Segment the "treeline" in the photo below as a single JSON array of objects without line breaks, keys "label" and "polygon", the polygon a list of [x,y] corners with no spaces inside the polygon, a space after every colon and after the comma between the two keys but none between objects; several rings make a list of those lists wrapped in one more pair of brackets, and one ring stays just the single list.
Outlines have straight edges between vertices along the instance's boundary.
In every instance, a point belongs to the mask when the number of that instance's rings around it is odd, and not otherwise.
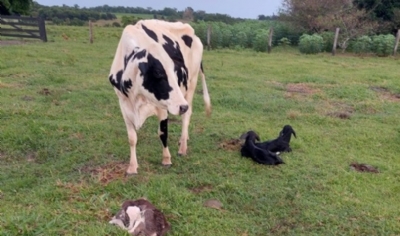
[{"label": "treeline", "polygon": [[32,16],[39,16],[48,21],[52,21],[54,24],[75,25],[79,25],[77,26],[83,25],[90,20],[94,21],[101,20],[110,20],[117,19],[116,15],[110,12],[101,12],[85,8],[81,8],[77,5],[71,6],[64,5],[60,6],[45,6],[41,5],[36,2],[33,2],[31,13]]},{"label": "treeline", "polygon": [[[175,8],[165,8],[160,10],[156,10],[149,7],[148,8],[136,7],[112,6],[106,5],[88,8],[82,8],[78,5],[70,6],[65,5],[59,6],[45,6],[33,1],[31,11],[31,15],[41,17],[56,24],[77,25],[81,25],[90,20],[96,21],[97,20],[110,20],[117,19],[116,13],[131,14],[138,14],[151,15],[152,17],[169,21],[176,21],[182,19],[195,22],[200,21],[207,21],[211,22],[216,21],[231,24],[244,21],[246,19],[235,18],[225,14],[214,13],[210,14],[202,10],[194,11],[190,6],[183,10],[179,10]],[[261,14],[262,19],[271,19]]]}]

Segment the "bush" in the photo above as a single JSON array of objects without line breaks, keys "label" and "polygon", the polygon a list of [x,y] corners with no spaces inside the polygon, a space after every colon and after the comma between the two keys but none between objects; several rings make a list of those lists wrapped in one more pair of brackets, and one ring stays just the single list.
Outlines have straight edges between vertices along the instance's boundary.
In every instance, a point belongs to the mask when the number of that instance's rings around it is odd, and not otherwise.
[{"label": "bush", "polygon": [[358,38],[357,38],[353,44],[352,42],[352,51],[358,54],[364,53],[368,53],[371,52],[372,39],[368,36],[362,36]]},{"label": "bush", "polygon": [[322,37],[316,34],[311,35],[305,34],[304,34],[300,37],[299,44],[299,49],[301,53],[308,54],[316,54],[321,52],[324,47],[324,41]]},{"label": "bush", "polygon": [[333,48],[335,33],[331,32],[324,32],[320,34],[323,39],[324,43],[323,51],[327,52],[331,52]]},{"label": "bush", "polygon": [[286,47],[291,45],[291,42],[288,38],[284,37],[280,39],[278,43],[279,47],[280,46]]},{"label": "bush", "polygon": [[389,56],[392,52],[395,41],[395,37],[393,35],[389,34],[385,35],[381,35],[373,36],[372,39],[372,50],[376,55],[381,56]]},{"label": "bush", "polygon": [[121,24],[118,22],[113,22],[112,25],[114,27],[121,27]]},{"label": "bush", "polygon": [[261,29],[259,30],[258,30],[256,34],[253,42],[253,46],[254,50],[259,52],[263,52],[267,51],[268,39],[269,30]]}]

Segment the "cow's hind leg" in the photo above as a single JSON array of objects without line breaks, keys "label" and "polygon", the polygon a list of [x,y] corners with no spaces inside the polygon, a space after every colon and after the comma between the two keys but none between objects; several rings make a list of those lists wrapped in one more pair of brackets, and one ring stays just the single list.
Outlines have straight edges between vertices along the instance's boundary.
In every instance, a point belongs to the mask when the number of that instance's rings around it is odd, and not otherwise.
[{"label": "cow's hind leg", "polygon": [[171,155],[167,144],[168,136],[168,112],[165,110],[159,110],[157,116],[158,116],[159,124],[158,134],[162,143],[163,147],[163,155],[162,164],[165,166],[169,166],[172,164],[171,159]]}]

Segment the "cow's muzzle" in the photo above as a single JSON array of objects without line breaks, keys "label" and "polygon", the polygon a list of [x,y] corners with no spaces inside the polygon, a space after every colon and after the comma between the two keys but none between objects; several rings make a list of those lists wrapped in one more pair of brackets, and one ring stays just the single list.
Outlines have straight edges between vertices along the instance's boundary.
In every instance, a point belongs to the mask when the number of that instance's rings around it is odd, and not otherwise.
[{"label": "cow's muzzle", "polygon": [[184,115],[182,114],[186,113],[189,108],[189,106],[187,105],[181,105],[179,108],[179,115]]}]

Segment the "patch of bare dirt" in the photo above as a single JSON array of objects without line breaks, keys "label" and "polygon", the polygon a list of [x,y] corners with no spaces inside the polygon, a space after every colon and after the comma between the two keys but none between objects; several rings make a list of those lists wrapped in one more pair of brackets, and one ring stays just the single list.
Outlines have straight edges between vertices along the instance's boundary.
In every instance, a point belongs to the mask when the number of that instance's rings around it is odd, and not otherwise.
[{"label": "patch of bare dirt", "polygon": [[38,92],[39,94],[44,95],[46,96],[51,94],[51,92],[48,88],[44,88]]},{"label": "patch of bare dirt", "polygon": [[33,101],[34,99],[34,97],[28,96],[26,96],[26,95],[21,98],[23,101]]},{"label": "patch of bare dirt", "polygon": [[117,180],[125,180],[125,176],[127,165],[126,163],[120,162],[112,162],[101,166],[93,167],[84,167],[80,170],[83,172],[86,172],[91,174],[91,176],[98,180],[101,184],[106,185],[107,185],[111,182]]},{"label": "patch of bare dirt", "polygon": [[354,112],[355,112],[354,107],[345,103],[335,102],[328,101],[319,107],[320,112],[329,116],[341,119],[350,119]]},{"label": "patch of bare dirt", "polygon": [[190,191],[194,193],[195,194],[199,194],[204,192],[208,192],[212,191],[213,187],[212,185],[206,184],[207,185],[203,185],[192,188],[190,188]]},{"label": "patch of bare dirt", "polygon": [[215,209],[220,210],[222,209],[223,205],[219,200],[214,199],[210,199],[210,200],[205,201],[203,205],[204,206],[206,207]]},{"label": "patch of bare dirt", "polygon": [[376,86],[373,86],[369,88],[374,91],[379,94],[379,95],[382,99],[394,102],[399,102],[400,100],[400,94],[398,93],[392,93],[388,88]]},{"label": "patch of bare dirt", "polygon": [[298,93],[307,94],[311,95],[316,93],[320,90],[314,89],[311,86],[304,83],[289,83],[291,84],[287,84],[286,89],[287,92],[290,93]]},{"label": "patch of bare dirt", "polygon": [[37,154],[33,152],[29,152],[31,153],[27,153],[26,158],[27,161],[30,162],[35,162],[36,160]]},{"label": "patch of bare dirt", "polygon": [[360,172],[364,172],[379,173],[378,169],[377,168],[367,164],[357,163],[351,163],[350,165],[350,169],[353,170]]},{"label": "patch of bare dirt", "polygon": [[220,148],[231,151],[235,151],[240,150],[242,143],[240,139],[229,139],[231,140],[226,140],[222,141],[219,145]]},{"label": "patch of bare dirt", "polygon": [[310,97],[310,96],[320,92],[320,90],[312,87],[311,85],[304,83],[290,83],[286,85],[286,88],[284,88],[286,91],[284,96],[288,99],[304,99]]},{"label": "patch of bare dirt", "polygon": [[351,113],[347,112],[340,111],[338,112],[334,112],[328,113],[329,116],[334,117],[341,119],[350,119],[351,117]]},{"label": "patch of bare dirt", "polygon": [[27,42],[15,40],[0,40],[0,46],[5,46],[14,45],[18,45],[26,43]]}]

